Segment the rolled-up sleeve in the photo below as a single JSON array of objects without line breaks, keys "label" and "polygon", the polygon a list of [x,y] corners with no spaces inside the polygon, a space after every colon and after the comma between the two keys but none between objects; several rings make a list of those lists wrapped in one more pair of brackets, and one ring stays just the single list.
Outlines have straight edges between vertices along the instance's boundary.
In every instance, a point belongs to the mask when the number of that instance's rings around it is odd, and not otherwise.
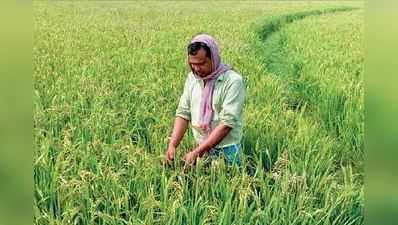
[{"label": "rolled-up sleeve", "polygon": [[220,114],[220,120],[226,125],[232,128],[237,127],[235,126],[241,125],[242,121],[242,117],[243,109],[245,98],[245,90],[244,86],[243,79],[236,79],[228,85],[226,90],[224,99],[222,104],[222,108]]},{"label": "rolled-up sleeve", "polygon": [[190,80],[188,76],[185,82],[183,93],[180,98],[180,99],[176,112],[176,116],[183,118],[190,121],[191,119],[190,99],[190,94],[191,96],[190,89]]}]

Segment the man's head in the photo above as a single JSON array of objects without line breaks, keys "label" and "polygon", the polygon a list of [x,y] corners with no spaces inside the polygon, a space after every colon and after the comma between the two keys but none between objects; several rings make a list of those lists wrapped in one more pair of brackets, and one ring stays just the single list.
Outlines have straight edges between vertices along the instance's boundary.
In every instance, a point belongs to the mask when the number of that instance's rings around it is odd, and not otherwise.
[{"label": "man's head", "polygon": [[201,42],[194,42],[189,44],[187,49],[188,51],[188,62],[190,65],[194,73],[201,77],[204,77],[208,75],[212,72],[212,66],[211,53],[210,49],[205,43]]}]

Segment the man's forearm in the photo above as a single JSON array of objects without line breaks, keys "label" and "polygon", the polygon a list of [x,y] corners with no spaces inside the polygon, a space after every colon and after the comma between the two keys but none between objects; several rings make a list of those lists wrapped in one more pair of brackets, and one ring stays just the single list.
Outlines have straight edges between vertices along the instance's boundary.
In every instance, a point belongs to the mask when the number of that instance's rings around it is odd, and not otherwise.
[{"label": "man's forearm", "polygon": [[177,116],[175,120],[174,125],[173,131],[170,139],[169,146],[173,146],[173,147],[177,148],[186,131],[186,130],[188,127],[188,123],[189,121]]},{"label": "man's forearm", "polygon": [[219,143],[226,137],[232,128],[225,125],[221,123],[212,131],[207,139],[197,147],[193,150],[195,151],[201,156]]}]

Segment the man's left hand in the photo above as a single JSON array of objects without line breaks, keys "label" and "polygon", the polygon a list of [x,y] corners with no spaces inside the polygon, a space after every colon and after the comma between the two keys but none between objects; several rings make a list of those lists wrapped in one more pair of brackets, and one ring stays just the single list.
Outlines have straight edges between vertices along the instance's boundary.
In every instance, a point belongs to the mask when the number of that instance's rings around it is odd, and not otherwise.
[{"label": "man's left hand", "polygon": [[195,163],[197,158],[198,158],[199,154],[197,151],[193,150],[192,151],[186,154],[185,154],[183,158],[186,163],[189,164],[193,164]]}]

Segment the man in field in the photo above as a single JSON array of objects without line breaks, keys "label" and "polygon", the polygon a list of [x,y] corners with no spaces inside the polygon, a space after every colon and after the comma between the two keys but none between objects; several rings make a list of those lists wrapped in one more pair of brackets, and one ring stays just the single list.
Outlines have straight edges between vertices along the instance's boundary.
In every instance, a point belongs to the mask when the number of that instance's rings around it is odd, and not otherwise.
[{"label": "man in field", "polygon": [[193,134],[198,146],[183,156],[185,163],[194,164],[198,157],[207,156],[215,157],[223,155],[229,164],[237,163],[240,166],[240,159],[239,155],[242,132],[242,115],[245,97],[245,91],[242,76],[236,72],[228,65],[221,63],[218,44],[214,38],[206,34],[199,34],[193,38],[187,48],[188,52],[188,61],[191,71],[186,79],[185,85],[176,112],[176,117],[173,130],[166,154],[166,160],[170,161],[174,159],[176,150],[188,127],[189,122],[191,123]]}]

